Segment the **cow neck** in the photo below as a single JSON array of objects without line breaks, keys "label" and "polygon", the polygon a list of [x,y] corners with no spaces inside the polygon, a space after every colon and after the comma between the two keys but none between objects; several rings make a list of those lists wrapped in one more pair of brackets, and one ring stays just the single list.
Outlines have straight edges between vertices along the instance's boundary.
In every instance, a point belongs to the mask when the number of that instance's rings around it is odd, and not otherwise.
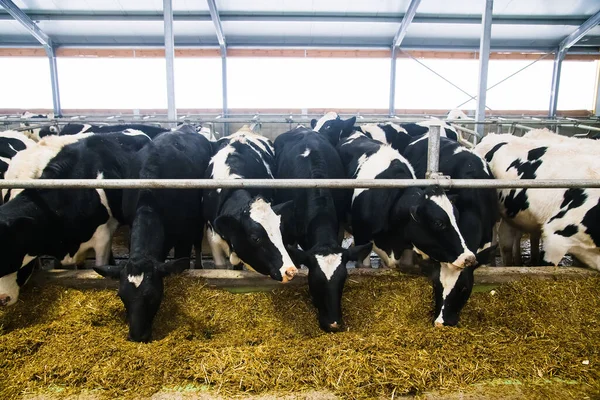
[{"label": "cow neck", "polygon": [[305,224],[305,238],[307,247],[311,248],[315,246],[332,245],[337,245],[337,238],[339,234],[339,226],[334,204],[328,189],[324,190],[317,189],[308,191],[308,204],[306,204],[306,214],[305,222],[298,221]]},{"label": "cow neck", "polygon": [[165,247],[164,225],[162,218],[158,211],[153,207],[145,205],[137,208],[131,231],[131,243],[130,258],[140,258],[149,257],[162,262],[166,256],[164,245]]},{"label": "cow neck", "polygon": [[18,245],[25,252],[21,255],[30,254],[37,254],[39,249],[35,248],[35,243],[52,242],[52,235],[45,237],[57,227],[52,224],[59,218],[48,206],[37,192],[31,191],[24,191],[13,199],[4,204],[0,209],[0,220],[5,221],[16,221],[21,217],[26,217],[35,222],[23,224],[20,232],[13,232]]},{"label": "cow neck", "polygon": [[240,215],[244,207],[249,206],[253,198],[250,192],[244,189],[233,190],[228,193],[227,197],[222,201],[218,215],[234,215],[232,216]]}]

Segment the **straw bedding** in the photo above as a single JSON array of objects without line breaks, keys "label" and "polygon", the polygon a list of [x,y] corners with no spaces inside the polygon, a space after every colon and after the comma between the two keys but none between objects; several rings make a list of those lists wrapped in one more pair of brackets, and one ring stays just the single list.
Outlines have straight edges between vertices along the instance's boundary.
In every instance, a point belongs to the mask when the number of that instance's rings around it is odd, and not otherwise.
[{"label": "straw bedding", "polygon": [[499,286],[492,295],[488,290],[475,293],[463,312],[460,328],[435,328],[431,326],[432,298],[430,283],[424,277],[362,277],[348,281],[344,297],[344,311],[348,332],[329,334],[320,332],[306,287],[284,288],[273,291],[236,294],[208,287],[201,281],[176,276],[167,280],[165,297],[154,327],[154,341],[148,344],[126,342],[127,331],[122,303],[114,290],[75,290],[53,285],[26,288],[16,306],[0,311],[0,398],[7,399],[26,394],[52,393],[60,396],[85,392],[102,397],[136,398],[175,388],[197,388],[224,396],[270,393],[281,395],[312,390],[331,392],[345,398],[362,398],[446,391],[480,391],[482,383],[492,394],[497,382],[518,382],[531,393],[548,396],[548,385],[557,384],[561,391],[552,392],[552,396],[600,396],[600,278],[553,281],[524,280]]}]

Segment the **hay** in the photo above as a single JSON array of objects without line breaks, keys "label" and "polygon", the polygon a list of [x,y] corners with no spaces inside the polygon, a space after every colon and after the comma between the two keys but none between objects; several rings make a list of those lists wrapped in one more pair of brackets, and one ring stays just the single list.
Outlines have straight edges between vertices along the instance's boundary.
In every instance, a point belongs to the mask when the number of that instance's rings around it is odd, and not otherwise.
[{"label": "hay", "polygon": [[399,276],[352,279],[348,282],[344,302],[345,317],[349,332],[326,334],[319,330],[306,288],[287,288],[265,293],[234,294],[205,287],[202,282],[176,277],[166,281],[166,294],[155,325],[153,342],[147,345],[127,342],[123,307],[114,290],[74,290],[52,285],[41,288],[28,287],[18,305],[0,312],[0,398],[13,398],[19,395],[46,393],[62,396],[84,392],[103,397],[135,398],[174,388],[195,387],[226,397],[239,394],[288,393],[322,390],[348,398],[359,398],[474,389],[498,381],[523,382],[529,390],[538,386],[543,394],[548,382],[562,382],[561,387],[577,388],[577,394],[600,395],[600,278],[556,282],[525,280],[500,286],[492,296],[489,291],[474,293],[462,314],[461,328],[436,329],[431,326],[431,289],[427,279]]}]

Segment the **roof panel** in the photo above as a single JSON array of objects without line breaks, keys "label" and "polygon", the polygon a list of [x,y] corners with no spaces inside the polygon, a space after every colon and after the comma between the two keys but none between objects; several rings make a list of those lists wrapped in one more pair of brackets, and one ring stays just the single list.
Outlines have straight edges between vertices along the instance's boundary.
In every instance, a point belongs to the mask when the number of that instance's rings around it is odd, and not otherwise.
[{"label": "roof panel", "polygon": [[318,0],[308,1],[286,0],[273,1],[271,0],[256,0],[252,1],[244,0],[217,0],[217,7],[221,11],[274,12],[282,13],[303,12],[325,12],[348,13],[368,12],[371,13],[400,13],[405,11],[408,3],[408,0],[332,0]]}]

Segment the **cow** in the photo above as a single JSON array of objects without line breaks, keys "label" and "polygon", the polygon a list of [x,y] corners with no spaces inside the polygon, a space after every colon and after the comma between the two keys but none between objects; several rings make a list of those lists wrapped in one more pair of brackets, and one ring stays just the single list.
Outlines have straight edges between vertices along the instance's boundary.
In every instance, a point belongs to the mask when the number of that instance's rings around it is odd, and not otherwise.
[{"label": "cow", "polygon": [[[54,119],[54,113],[44,114],[35,114],[27,111],[21,114],[21,119]],[[31,129],[23,130],[22,133],[26,135],[30,139],[36,142],[40,139],[40,132],[42,128],[33,128]],[[20,128],[25,128],[30,126],[33,124],[29,122],[24,122],[20,123]]]},{"label": "cow", "polygon": [[354,130],[354,126],[356,122],[356,117],[352,117],[346,120],[342,120],[336,112],[328,112],[318,120],[313,118],[311,121],[311,128],[315,131],[325,135],[333,146],[337,145],[340,139],[340,134],[349,134]]},{"label": "cow", "polygon": [[437,118],[432,118],[427,120],[426,120],[415,123],[402,123],[398,124],[406,131],[406,133],[410,136],[414,138],[419,138],[428,133],[431,125],[435,124],[441,126],[440,136],[448,138],[457,142],[460,136],[454,127]]},{"label": "cow", "polygon": [[106,125],[95,125],[79,123],[69,123],[61,127],[56,125],[40,128],[39,133],[40,138],[52,135],[61,135],[59,136],[72,135],[82,133],[102,133],[121,132],[125,133],[129,131],[142,132],[153,139],[160,134],[171,130],[157,126],[144,124],[128,124]]},{"label": "cow", "polygon": [[[543,243],[541,255],[541,263],[547,265],[557,265],[566,253],[570,253],[583,263],[595,269],[600,269],[600,232],[598,228],[598,217],[600,213],[600,190],[576,188],[566,189],[498,189],[498,194],[501,214],[506,224],[525,232],[533,232],[540,231]],[[485,158],[497,179],[599,179],[600,162],[594,152],[587,152],[579,146],[557,142],[550,142],[504,135],[491,134],[485,137],[475,149],[476,153]],[[577,160],[577,167],[569,168],[573,160]],[[502,251],[502,235],[500,245]]]},{"label": "cow", "polygon": [[[241,189],[214,189],[205,192],[203,209],[207,226],[208,239],[216,266],[222,268],[225,264],[223,253],[227,255],[232,265],[242,264],[251,269],[285,283],[294,278],[297,270],[284,245],[282,235],[282,228],[290,221],[293,209],[292,202],[273,205],[273,191],[266,189]],[[272,143],[266,138],[253,132],[246,124],[240,130],[233,134],[220,139],[214,146],[214,154],[207,170],[206,179],[274,179],[274,151]]]},{"label": "cow", "polygon": [[[416,188],[373,189],[354,188],[351,204],[351,223],[356,245],[374,241],[374,249],[388,266],[396,265],[399,261],[394,257],[400,254],[406,249],[414,248],[417,252],[435,260],[452,264],[456,268],[463,268],[473,265],[476,260],[474,253],[467,248],[463,237],[456,224],[455,208],[441,188],[435,186],[424,189]],[[337,148],[346,169],[347,177],[357,179],[415,179],[414,168],[401,154],[390,146],[374,141],[358,131],[341,139]]]},{"label": "cow", "polygon": [[369,124],[364,124],[354,128],[358,131],[361,132],[370,138],[389,145],[395,149],[402,153],[414,138],[408,134],[406,130],[401,126],[392,122],[385,122],[387,123]]},{"label": "cow", "polygon": [[[492,188],[462,188],[449,190],[447,194],[457,209],[457,227],[463,235],[467,248],[476,254],[477,263],[460,270],[443,263],[435,263],[432,276],[434,292],[436,324],[455,326],[458,322],[460,312],[468,299],[472,291],[474,270],[482,264],[489,264],[495,252],[497,245],[492,246],[495,223],[499,220],[499,213],[496,190]],[[439,172],[454,179],[494,179],[486,161],[478,155],[454,141],[440,136]],[[408,145],[403,155],[413,167],[417,178],[422,179],[426,178],[429,139],[414,142]]]},{"label": "cow", "polygon": [[[351,191],[343,189],[323,189],[281,189],[277,191],[276,201],[283,203],[292,200],[294,204],[294,217],[290,226],[285,229],[284,241],[288,246],[288,250],[295,263],[307,266],[309,271],[308,282],[312,300],[318,311],[319,326],[326,332],[338,332],[344,327],[341,305],[343,289],[347,276],[346,263],[350,260],[356,261],[368,257],[372,247],[371,243],[345,249],[341,247],[342,236],[340,234],[349,206]],[[275,178],[280,179],[337,179],[346,177],[344,168],[335,148],[326,137],[308,128],[299,127],[277,137],[274,143],[276,166]],[[297,248],[298,243],[302,249]]]},{"label": "cow", "polygon": [[[121,209],[122,191],[115,189],[110,190],[96,189],[26,189],[0,207],[0,248],[4,260],[0,268],[0,305],[12,305],[17,301],[20,288],[30,276],[33,268],[33,260],[42,255],[52,256],[66,263],[76,263],[83,259],[90,249],[95,249],[97,266],[107,265],[110,259],[110,246],[113,233],[119,224],[125,222]],[[43,168],[40,179],[121,179],[130,176],[131,152],[124,149],[117,139],[123,134],[116,133],[109,135],[92,135],[62,148]]]},{"label": "cow", "polygon": [[4,131],[0,133],[0,179],[4,179],[6,173],[13,158],[17,153],[35,145],[35,142],[21,132],[13,131]]},{"label": "cow", "polygon": [[[116,266],[112,265],[98,266],[93,269],[103,276],[120,280],[118,293],[125,306],[129,328],[129,340],[140,342],[148,342],[151,337],[153,320],[160,306],[163,295],[163,276],[189,268],[191,251],[193,244],[198,252],[201,247],[204,222],[202,212],[202,191],[198,189],[141,189],[125,191],[123,197],[123,210],[126,221],[131,226],[129,259],[125,265]],[[205,137],[197,134],[193,127],[185,126],[174,132],[162,134],[138,152],[139,170],[133,177],[143,179],[203,179],[211,156],[211,145]],[[168,253],[174,247],[175,261],[165,263]]]}]

